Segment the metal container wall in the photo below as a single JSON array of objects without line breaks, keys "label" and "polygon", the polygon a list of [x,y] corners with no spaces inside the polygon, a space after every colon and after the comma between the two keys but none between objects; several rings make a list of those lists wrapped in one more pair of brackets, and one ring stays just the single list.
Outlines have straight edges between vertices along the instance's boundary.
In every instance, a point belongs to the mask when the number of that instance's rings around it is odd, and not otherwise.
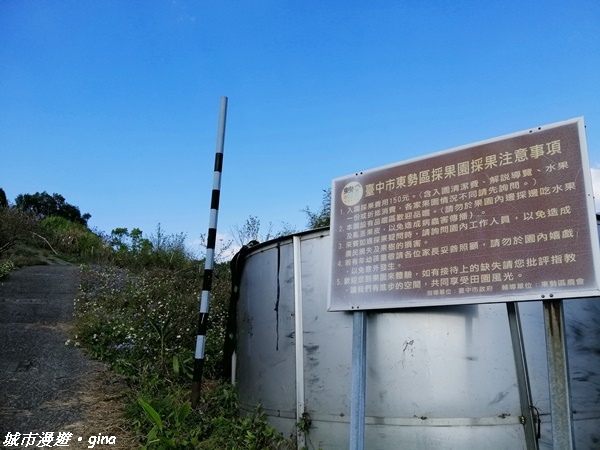
[{"label": "metal container wall", "polygon": [[[367,335],[367,377],[365,449],[526,449],[512,343],[505,303],[369,312]],[[328,230],[317,230],[260,245],[247,255],[241,281],[238,314],[237,378],[241,409],[252,412],[259,403],[274,427],[285,435],[295,434],[298,417],[305,410],[311,420],[310,430],[305,436],[306,447],[328,449],[348,448],[351,388],[352,313],[326,312],[331,250]],[[576,444],[581,449],[600,448],[600,305],[596,299],[564,301],[566,320]],[[540,449],[551,449],[551,424],[543,312],[540,301],[519,304],[533,403],[542,414]],[[295,268],[294,258],[302,263]]]}]

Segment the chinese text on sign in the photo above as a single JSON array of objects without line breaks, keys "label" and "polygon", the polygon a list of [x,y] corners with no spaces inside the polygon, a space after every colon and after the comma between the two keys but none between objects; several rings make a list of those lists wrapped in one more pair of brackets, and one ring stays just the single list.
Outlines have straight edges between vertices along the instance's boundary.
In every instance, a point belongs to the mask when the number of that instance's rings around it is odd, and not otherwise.
[{"label": "chinese text on sign", "polygon": [[330,310],[348,310],[532,300],[551,297],[564,298],[598,295],[596,272],[598,243],[582,119],[569,121],[480,143],[428,157],[335,179],[332,188],[332,267]]}]

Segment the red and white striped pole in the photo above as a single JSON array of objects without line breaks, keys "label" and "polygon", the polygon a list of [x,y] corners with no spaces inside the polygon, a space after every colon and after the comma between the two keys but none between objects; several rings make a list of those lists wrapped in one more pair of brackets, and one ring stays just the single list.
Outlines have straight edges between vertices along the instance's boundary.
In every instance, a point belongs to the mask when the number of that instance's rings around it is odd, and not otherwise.
[{"label": "red and white striped pole", "polygon": [[204,272],[203,277],[203,283],[198,320],[194,366],[192,392],[192,408],[196,407],[200,398],[206,336],[208,321],[210,295],[212,286],[216,240],[219,203],[224,144],[227,104],[227,97],[221,97],[218,127],[217,143],[214,168],[213,185],[211,197],[210,214]]}]

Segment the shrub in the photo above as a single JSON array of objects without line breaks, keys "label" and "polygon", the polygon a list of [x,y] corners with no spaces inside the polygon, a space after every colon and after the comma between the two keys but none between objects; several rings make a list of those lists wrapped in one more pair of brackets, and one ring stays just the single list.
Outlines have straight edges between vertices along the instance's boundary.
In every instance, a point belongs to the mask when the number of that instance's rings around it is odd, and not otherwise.
[{"label": "shrub", "polygon": [[133,269],[158,268],[172,270],[185,270],[193,268],[193,261],[185,246],[185,235],[181,233],[171,235],[165,234],[159,223],[156,232],[147,239],[139,228],[135,228],[130,231],[126,228],[119,228],[113,229],[108,240],[109,244],[113,251],[113,256],[115,263],[122,267],[128,267]]},{"label": "shrub", "polygon": [[[189,353],[194,347],[198,313],[198,304],[201,291],[201,277],[198,270],[177,272],[158,269],[133,272],[129,269],[112,266],[84,266],[80,278],[80,292],[76,300],[77,330],[78,339],[88,346],[95,356],[107,361],[119,370],[130,375],[138,373],[142,365],[149,364],[162,374],[172,374],[173,358],[176,357],[180,375],[185,373],[184,361],[188,360]],[[207,376],[217,376],[220,371],[228,298],[216,296],[211,306],[211,324],[207,339],[211,344],[207,346],[205,369]],[[229,282],[228,271],[223,271],[213,279],[218,293],[227,291],[224,286]]]},{"label": "shrub", "polygon": [[107,259],[110,250],[108,246],[104,241],[102,237],[88,229],[85,225],[73,222],[63,217],[57,216],[51,216],[45,218],[40,222],[42,234],[46,235],[46,239],[53,249],[63,254],[72,256],[79,259],[86,260],[92,260]]},{"label": "shrub", "polygon": [[45,191],[41,193],[37,192],[34,194],[19,194],[15,200],[15,206],[20,209],[36,215],[37,217],[44,218],[54,216],[59,216],[82,225],[87,226],[87,222],[91,216],[89,213],[81,214],[79,208],[66,202],[66,200],[62,195],[55,193],[51,196]]},{"label": "shrub", "polygon": [[199,300],[202,279],[198,269],[178,271],[159,269],[133,270],[114,266],[82,266],[79,293],[75,303],[76,319],[75,336],[77,345],[81,343],[95,356],[111,364],[113,369],[127,376],[132,390],[128,418],[144,441],[146,449],[187,448],[220,449],[225,448],[250,449],[279,449],[284,441],[268,424],[264,415],[258,411],[250,417],[239,417],[237,413],[237,396],[233,386],[212,381],[219,375],[229,297],[230,275],[228,264],[215,266],[205,357],[202,398],[198,410],[190,410],[191,379]]},{"label": "shrub", "polygon": [[0,261],[0,279],[2,279],[6,277],[14,270],[15,270],[15,266],[13,262],[9,260],[2,260],[4,261]]},{"label": "shrub", "polygon": [[19,243],[28,242],[32,240],[32,233],[37,230],[37,225],[36,221],[32,215],[18,209],[9,207],[0,207],[0,253],[4,252],[8,250]]},{"label": "shrub", "polygon": [[169,448],[218,450],[225,449],[253,450],[257,449],[276,450],[291,447],[289,443],[267,423],[266,416],[258,407],[251,415],[242,417],[238,415],[237,392],[234,386],[226,383],[220,384],[211,383],[202,396],[199,410],[190,410],[189,390],[171,386],[166,389],[169,394],[159,397],[141,393],[137,398],[137,404],[132,404],[129,410],[129,419],[134,423],[139,434],[143,435],[146,442],[145,449],[165,449]]}]

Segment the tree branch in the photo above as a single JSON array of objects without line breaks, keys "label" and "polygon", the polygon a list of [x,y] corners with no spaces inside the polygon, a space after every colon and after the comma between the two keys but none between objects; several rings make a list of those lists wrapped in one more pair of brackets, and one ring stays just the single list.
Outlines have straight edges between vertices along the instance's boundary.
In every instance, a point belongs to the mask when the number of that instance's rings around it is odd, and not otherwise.
[{"label": "tree branch", "polygon": [[38,237],[45,241],[53,252],[58,256],[59,255],[56,251],[51,245],[47,239],[40,235],[34,232],[32,232],[33,235]]}]

